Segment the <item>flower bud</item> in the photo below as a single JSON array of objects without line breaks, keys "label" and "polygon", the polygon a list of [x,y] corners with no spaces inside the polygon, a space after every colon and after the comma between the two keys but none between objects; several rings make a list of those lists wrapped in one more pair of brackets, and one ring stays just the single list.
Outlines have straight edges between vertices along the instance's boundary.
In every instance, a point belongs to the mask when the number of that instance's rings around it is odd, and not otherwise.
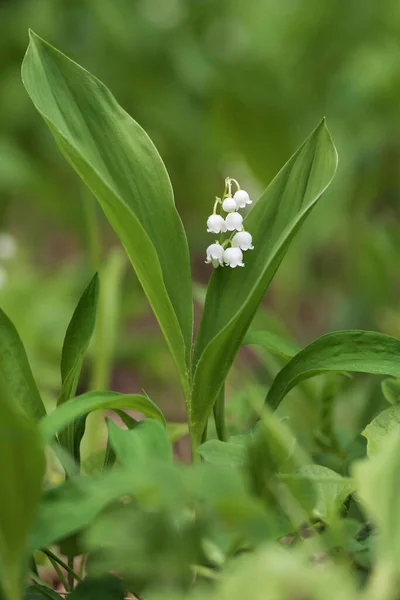
[{"label": "flower bud", "polygon": [[208,264],[211,263],[215,269],[217,267],[220,265],[223,266],[223,259],[224,251],[223,246],[218,243],[214,243],[209,246],[206,251],[207,258],[205,262]]},{"label": "flower bud", "polygon": [[219,215],[213,214],[208,217],[207,222],[207,232],[215,233],[217,234],[222,232],[226,232],[227,228],[226,227],[225,221],[221,215]]},{"label": "flower bud", "polygon": [[234,212],[237,208],[236,202],[232,197],[228,197],[223,200],[222,205],[223,210],[228,213]]},{"label": "flower bud", "polygon": [[227,230],[229,231],[233,231],[235,230],[239,231],[242,229],[242,225],[243,219],[242,215],[237,212],[233,212],[228,214],[225,220]]},{"label": "flower bud", "polygon": [[245,208],[246,204],[251,204],[252,202],[250,199],[249,194],[244,190],[239,190],[237,191],[236,191],[233,197],[235,201],[237,209],[241,208]]},{"label": "flower bud", "polygon": [[232,246],[240,248],[243,252],[244,251],[255,248],[252,244],[252,237],[250,233],[245,231],[240,231],[242,232],[238,232],[233,236],[232,241]]}]

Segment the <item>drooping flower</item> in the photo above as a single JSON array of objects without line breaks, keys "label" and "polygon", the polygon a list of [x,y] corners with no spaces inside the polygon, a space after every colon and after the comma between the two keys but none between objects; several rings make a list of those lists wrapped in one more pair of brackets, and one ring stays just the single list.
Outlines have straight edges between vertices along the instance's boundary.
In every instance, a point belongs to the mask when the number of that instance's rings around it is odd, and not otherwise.
[{"label": "drooping flower", "polygon": [[244,267],[242,251],[237,247],[230,247],[225,250],[223,256],[224,264],[233,268],[238,267],[236,266]]},{"label": "drooping flower", "polygon": [[247,204],[251,204],[253,202],[250,198],[248,193],[244,190],[240,190],[236,191],[233,197],[235,201],[237,209],[244,208]]},{"label": "drooping flower", "polygon": [[228,213],[234,212],[237,209],[237,205],[235,200],[232,197],[228,197],[223,200],[222,205],[223,210]]},{"label": "drooping flower", "polygon": [[233,231],[235,230],[239,231],[242,229],[242,225],[243,219],[242,215],[237,212],[233,212],[228,214],[225,220],[227,230],[229,231]]},{"label": "drooping flower", "polygon": [[207,222],[207,232],[216,233],[216,234],[227,231],[227,229],[225,221],[221,215],[213,214],[208,217]]},{"label": "drooping flower", "polygon": [[215,269],[219,266],[223,266],[223,261],[224,249],[222,245],[217,242],[207,247],[206,253],[207,257],[206,262],[207,264],[211,263]]},{"label": "drooping flower", "polygon": [[237,247],[244,251],[255,248],[252,244],[252,237],[250,233],[246,231],[240,231],[235,234],[232,239],[232,245],[233,247]]}]

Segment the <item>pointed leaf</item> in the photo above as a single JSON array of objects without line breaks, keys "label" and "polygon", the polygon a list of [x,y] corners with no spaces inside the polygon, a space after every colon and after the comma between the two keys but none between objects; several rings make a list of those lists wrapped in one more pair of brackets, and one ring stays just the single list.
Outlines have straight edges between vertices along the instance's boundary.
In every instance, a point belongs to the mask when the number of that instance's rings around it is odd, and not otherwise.
[{"label": "pointed leaf", "polygon": [[123,243],[156,316],[174,358],[183,386],[187,388],[189,361],[192,336],[192,301],[190,267],[187,241],[181,221],[175,207],[171,185],[164,164],[147,134],[118,104],[108,89],[92,75],[36,35],[31,32],[29,46],[22,68],[23,83],[34,104],[51,130],[62,153],[95,195],[110,223]]},{"label": "pointed leaf", "polygon": [[37,504],[41,493],[42,481],[45,470],[45,458],[42,442],[37,424],[30,418],[25,415],[19,407],[14,407],[14,398],[7,395],[5,389],[0,390],[0,479],[2,483],[0,498],[0,570],[2,577],[2,584],[5,600],[13,600],[20,597],[20,587],[27,568],[26,543],[28,533],[33,522]]},{"label": "pointed leaf", "polygon": [[385,398],[389,403],[394,405],[400,403],[400,380],[398,379],[390,378],[383,380],[381,384],[382,392]]},{"label": "pointed leaf", "polygon": [[198,453],[208,462],[214,464],[228,466],[241,466],[245,464],[246,460],[246,447],[243,445],[227,442],[223,442],[219,440],[209,440],[201,445],[198,449]]},{"label": "pointed leaf", "polygon": [[196,365],[191,412],[192,429],[196,437],[200,437],[210,412],[245,334],[266,291],[295,234],[334,176],[337,164],[337,153],[323,121],[281,170],[244,220],[244,226],[253,236],[254,250],[247,252],[245,258],[246,266],[242,269],[216,269],[211,278],[205,304],[204,313],[195,347],[194,360]]},{"label": "pointed leaf", "polygon": [[[75,310],[66,332],[62,352],[61,365],[62,387],[58,400],[58,404],[62,404],[75,396],[86,351],[89,345],[96,324],[96,314],[99,292],[99,278],[96,273],[83,293]],[[74,422],[70,423],[65,429],[59,433],[59,441],[79,464],[80,460],[80,443],[84,434],[86,418],[81,418]]]},{"label": "pointed leaf", "polygon": [[23,344],[14,325],[4,312],[0,308],[0,390],[7,390],[9,396],[30,416],[35,419],[39,419],[45,415],[46,411],[32,374]]},{"label": "pointed leaf", "polygon": [[61,362],[62,390],[58,403],[60,404],[75,396],[79,378],[85,354],[94,330],[96,319],[96,313],[99,291],[99,278],[97,272],[83,293],[75,310],[67,329],[63,345]]},{"label": "pointed leaf", "polygon": [[142,413],[146,416],[158,420],[165,425],[165,419],[160,409],[146,396],[134,394],[121,394],[114,392],[89,392],[73,399],[59,406],[42,420],[40,424],[40,428],[45,441],[49,442],[55,434],[79,417],[87,414],[95,410],[131,409]]},{"label": "pointed leaf", "polygon": [[357,330],[333,332],[322,336],[310,344],[300,352],[278,373],[267,395],[266,402],[275,410],[284,397],[295,385],[304,380],[328,371],[350,371],[385,375],[400,376],[400,340],[380,333]]}]

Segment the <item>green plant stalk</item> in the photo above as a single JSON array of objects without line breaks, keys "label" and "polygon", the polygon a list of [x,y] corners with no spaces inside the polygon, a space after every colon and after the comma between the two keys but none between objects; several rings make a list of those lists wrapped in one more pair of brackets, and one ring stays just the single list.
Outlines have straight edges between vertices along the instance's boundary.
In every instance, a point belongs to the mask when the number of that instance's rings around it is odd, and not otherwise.
[{"label": "green plant stalk", "polygon": [[66,591],[66,592],[70,592],[72,588],[70,586],[61,569],[57,562],[50,556],[48,556],[48,558],[52,565],[56,573],[59,578],[61,583]]},{"label": "green plant stalk", "polygon": [[57,563],[75,578],[78,582],[82,582],[82,578],[67,564],[60,558],[55,554],[53,552],[46,548],[47,549],[40,550],[50,559],[52,559]]}]

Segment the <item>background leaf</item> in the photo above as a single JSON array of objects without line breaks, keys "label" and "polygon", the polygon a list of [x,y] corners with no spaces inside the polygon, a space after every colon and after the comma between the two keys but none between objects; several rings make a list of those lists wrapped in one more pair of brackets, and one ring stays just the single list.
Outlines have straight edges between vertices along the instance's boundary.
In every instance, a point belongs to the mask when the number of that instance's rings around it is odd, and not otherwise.
[{"label": "background leaf", "polygon": [[0,308],[0,390],[7,390],[7,395],[17,404],[24,409],[27,414],[37,420],[45,415],[46,411],[32,374],[23,344],[13,324],[4,312]]},{"label": "background leaf", "polygon": [[275,410],[286,394],[301,381],[328,371],[351,371],[375,374],[390,375],[396,377],[400,376],[400,364],[398,359],[400,351],[400,340],[380,333],[357,330],[330,332],[310,344],[295,356],[276,376],[266,398],[266,402]]},{"label": "background leaf", "polygon": [[92,578],[88,577],[79,584],[68,597],[71,600],[125,600],[124,587],[121,580],[114,575],[109,574],[102,577],[96,578]]},{"label": "background leaf", "polygon": [[198,453],[208,462],[214,464],[230,466],[237,466],[244,465],[246,461],[246,449],[244,445],[220,441],[221,440],[209,440],[201,445],[198,449]]},{"label": "background leaf", "polygon": [[29,530],[33,521],[42,486],[42,481],[45,471],[45,459],[43,446],[38,427],[34,421],[29,418],[18,408],[13,406],[14,398],[7,395],[4,389],[0,390],[0,478],[2,482],[2,488],[0,496],[0,545],[1,583],[6,600],[17,600],[20,596],[20,589],[27,567],[26,542]]},{"label": "background leaf", "polygon": [[50,128],[61,151],[99,201],[105,214],[123,243],[156,316],[175,360],[182,383],[186,389],[192,336],[192,301],[190,267],[187,241],[182,224],[174,204],[172,189],[164,164],[148,136],[136,122],[121,108],[107,88],[89,73],[36,35],[31,32],[29,46],[22,68],[23,82],[34,104]]},{"label": "background leaf", "polygon": [[367,426],[361,434],[367,439],[367,454],[371,457],[380,452],[385,446],[386,439],[392,435],[397,435],[400,439],[400,405],[397,404],[384,410],[375,417]]},{"label": "background leaf", "polygon": [[110,442],[121,465],[128,467],[136,464],[145,459],[159,460],[172,463],[172,450],[166,429],[161,423],[151,419],[140,422],[136,425],[134,429],[122,429],[117,424],[110,420],[107,422]]},{"label": "background leaf", "polygon": [[273,353],[286,359],[290,359],[302,349],[291,341],[280,335],[269,331],[250,330],[246,334],[243,341],[243,345],[258,345],[263,347]]},{"label": "background leaf", "polygon": [[245,219],[244,226],[252,234],[255,250],[246,254],[246,267],[242,269],[218,269],[212,274],[206,298],[203,317],[196,342],[194,354],[195,372],[191,413],[192,427],[197,437],[201,435],[210,412],[245,334],[264,295],[297,230],[331,181],[336,171],[337,155],[328,131],[323,121],[280,171]]},{"label": "background leaf", "polygon": [[131,409],[143,413],[145,416],[153,418],[165,424],[165,419],[160,409],[146,396],[134,394],[121,394],[114,392],[90,392],[72,399],[68,402],[58,406],[53,412],[48,415],[41,421],[40,426],[44,439],[48,442],[57,433],[67,425],[79,417],[89,413],[95,410]]}]

